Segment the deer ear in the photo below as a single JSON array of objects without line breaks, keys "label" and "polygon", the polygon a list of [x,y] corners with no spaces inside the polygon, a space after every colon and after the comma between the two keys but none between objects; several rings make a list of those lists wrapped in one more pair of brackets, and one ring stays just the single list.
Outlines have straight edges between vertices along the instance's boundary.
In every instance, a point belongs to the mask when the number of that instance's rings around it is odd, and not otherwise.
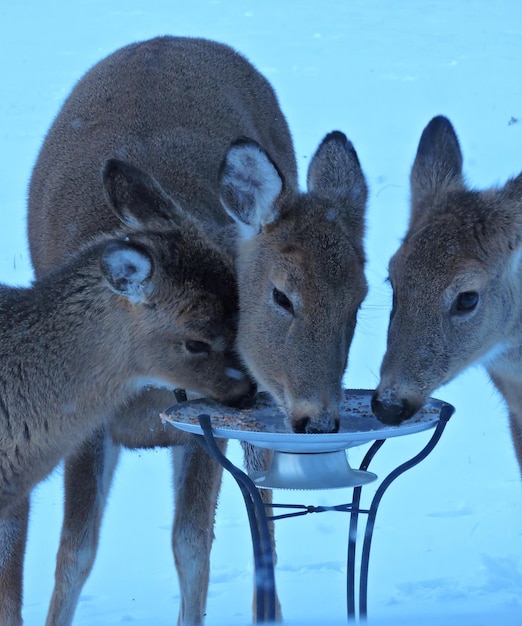
[{"label": "deer ear", "polygon": [[510,224],[509,231],[505,233],[503,238],[505,245],[508,245],[511,250],[516,249],[516,253],[514,258],[518,261],[514,264],[518,267],[522,258],[522,172],[519,175],[508,180],[504,186],[499,192],[499,201],[507,218],[505,223]]},{"label": "deer ear", "polygon": [[219,177],[221,201],[225,209],[238,225],[243,238],[248,239],[258,234],[264,226],[273,222],[279,217],[279,212],[276,206],[276,202],[283,189],[283,180],[277,168],[268,155],[258,143],[250,139],[242,138],[232,144],[226,154],[220,169]]},{"label": "deer ear", "polygon": [[452,125],[446,117],[438,116],[432,119],[423,131],[419,144],[410,177],[412,211],[416,210],[426,196],[436,192],[454,188],[461,189],[465,187],[462,169],[463,159],[458,140]]},{"label": "deer ear", "polygon": [[105,246],[100,258],[100,267],[112,291],[127,298],[133,304],[146,303],[153,287],[152,277],[154,265],[151,254],[142,246],[119,240],[113,240]]},{"label": "deer ear", "polygon": [[351,229],[358,225],[358,230],[362,236],[364,228],[364,219],[368,194],[367,184],[356,152],[352,144],[341,131],[333,131],[324,138],[312,159],[308,170],[307,183],[309,193],[326,200],[329,205],[340,209],[339,218],[347,218]]},{"label": "deer ear", "polygon": [[[516,203],[518,206],[522,206],[522,171],[519,175],[513,178],[509,179],[502,190],[502,199]],[[521,212],[519,210],[517,213]]]},{"label": "deer ear", "polygon": [[127,162],[116,159],[108,159],[105,164],[102,173],[103,184],[106,200],[116,214],[124,224],[132,228],[140,227],[154,219],[167,219],[176,223],[181,221],[182,210],[178,207],[172,198],[164,191],[155,178],[143,170]]}]

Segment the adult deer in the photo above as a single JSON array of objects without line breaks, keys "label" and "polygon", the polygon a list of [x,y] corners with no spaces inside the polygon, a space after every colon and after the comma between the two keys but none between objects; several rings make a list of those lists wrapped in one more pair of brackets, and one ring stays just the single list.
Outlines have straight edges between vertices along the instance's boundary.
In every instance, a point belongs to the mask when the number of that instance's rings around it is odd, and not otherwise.
[{"label": "adult deer", "polygon": [[[115,201],[121,218],[142,229],[128,229],[113,235],[103,235],[27,288],[0,287],[0,344],[2,359],[0,382],[0,625],[21,626],[23,560],[29,509],[29,495],[35,484],[47,476],[62,458],[73,451],[145,386],[172,387],[188,382],[222,400],[236,400],[249,392],[249,378],[240,372],[233,351],[235,335],[232,319],[237,307],[232,266],[185,215],[176,215],[172,206],[158,204],[152,208],[130,206],[125,202]],[[104,173],[114,198],[127,187],[127,177],[134,169],[110,161]],[[190,342],[204,340],[214,347],[203,360],[186,349]],[[132,182],[145,194],[149,194],[146,178]],[[155,424],[159,437],[162,424]]]},{"label": "adult deer", "polygon": [[[273,394],[296,431],[334,431],[337,427],[341,385],[358,310],[365,295],[363,236],[367,186],[354,148],[340,131],[326,136],[309,165],[307,193],[299,193],[295,155],[289,129],[270,84],[247,60],[227,46],[202,39],[163,37],[125,47],[98,63],[76,85],[47,135],[33,173],[29,202],[29,239],[36,275],[45,274],[84,240],[113,226],[98,180],[99,165],[108,157],[122,158],[151,173],[168,196],[199,221],[209,236],[235,260],[240,302],[237,345],[242,359],[255,379]],[[169,441],[135,433],[113,420],[108,431],[85,443],[81,462],[71,457],[66,464],[66,510],[52,603],[47,624],[69,624],[80,588],[92,564],[104,498],[118,446],[173,445],[176,497],[173,546],[182,595],[179,621],[184,624],[202,624],[208,580],[208,565],[217,487],[197,495],[185,485],[192,474],[208,484],[219,484],[220,472],[188,438],[172,431]],[[156,414],[173,400],[157,393],[139,403]],[[90,503],[77,510],[70,503],[81,498]],[[248,463],[264,463],[264,459],[248,454]],[[77,553],[91,555],[80,565]]]},{"label": "adult deer", "polygon": [[411,215],[408,231],[399,249],[390,261],[389,274],[394,293],[387,348],[381,368],[381,379],[372,401],[373,411],[384,423],[397,424],[410,417],[423,405],[432,391],[455,377],[470,364],[482,362],[494,383],[504,397],[509,407],[512,436],[519,462],[522,466],[522,395],[520,391],[522,379],[522,291],[521,270],[522,230],[522,174],[508,181],[503,187],[478,191],[469,189],[465,183],[462,170],[462,155],[454,129],[447,119],[439,116],[430,121],[421,137],[411,174]]}]

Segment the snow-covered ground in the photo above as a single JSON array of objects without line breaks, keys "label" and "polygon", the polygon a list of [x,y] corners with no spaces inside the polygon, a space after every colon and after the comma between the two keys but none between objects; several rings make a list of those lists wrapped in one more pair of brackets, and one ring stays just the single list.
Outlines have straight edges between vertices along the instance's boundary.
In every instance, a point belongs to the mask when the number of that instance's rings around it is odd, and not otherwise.
[{"label": "snow-covered ground", "polygon": [[[0,208],[0,281],[24,285],[32,278],[25,234],[26,186],[41,142],[55,114],[75,82],[92,64],[124,44],[162,34],[202,36],[229,43],[245,54],[273,83],[292,129],[303,180],[310,155],[325,134],[335,128],[345,132],[356,147],[370,186],[367,245],[370,292],[360,316],[345,385],[373,389],[384,349],[391,294],[384,281],[389,260],[407,226],[409,171],[422,129],[434,114],[445,114],[453,122],[461,141],[469,183],[480,188],[501,182],[522,170],[522,4],[517,0],[423,0],[320,0],[167,0],[75,0],[2,0],[0,7]],[[522,488],[502,403],[480,369],[467,372],[436,394],[458,408],[439,446],[425,462],[399,479],[385,496],[377,520],[370,571],[369,608],[370,624],[485,626],[522,623]],[[172,507],[170,457],[166,451],[124,453],[119,466],[103,527],[98,559],[81,597],[74,626],[128,623],[159,626],[175,624],[180,596],[170,550]],[[345,566],[348,517],[338,512],[277,522],[279,561],[276,575],[284,613],[289,624],[342,624],[345,618]],[[208,626],[247,625],[251,620],[252,555],[245,514],[237,486],[226,476],[217,517],[207,617]],[[51,592],[62,505],[60,468],[34,492],[26,565],[24,617],[28,626],[43,624]],[[426,434],[388,442],[372,468],[381,476],[422,447]],[[276,501],[329,505],[350,500],[350,491],[277,492]],[[230,445],[232,460],[242,462],[238,446]],[[354,465],[365,448],[349,452]],[[367,501],[375,488],[365,487]]]}]

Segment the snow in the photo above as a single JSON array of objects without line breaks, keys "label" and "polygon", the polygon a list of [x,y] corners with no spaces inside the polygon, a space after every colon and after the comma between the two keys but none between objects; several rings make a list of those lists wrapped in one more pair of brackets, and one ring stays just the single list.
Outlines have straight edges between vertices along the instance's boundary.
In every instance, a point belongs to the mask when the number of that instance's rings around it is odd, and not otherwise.
[{"label": "snow", "polygon": [[[445,114],[454,124],[462,146],[468,180],[476,188],[502,183],[522,169],[522,82],[519,77],[522,54],[522,3],[512,0],[442,0],[438,1],[340,0],[259,0],[123,1],[3,0],[0,6],[0,48],[2,92],[0,103],[0,204],[2,211],[0,238],[0,281],[23,285],[32,278],[25,231],[27,184],[41,141],[71,87],[91,65],[120,46],[160,34],[202,36],[229,43],[246,55],[274,85],[294,136],[302,181],[309,159],[325,134],[336,128],[346,133],[356,148],[370,187],[367,244],[370,292],[360,316],[345,382],[348,387],[374,388],[385,344],[391,293],[385,283],[388,261],[408,225],[408,174],[422,129],[434,115]],[[508,625],[522,623],[522,491],[503,403],[481,370],[473,368],[435,394],[458,408],[435,451],[420,465],[397,480],[384,497],[377,518],[370,569],[368,606],[370,624],[485,626],[497,622]],[[170,457],[166,450],[126,452],[122,455],[103,526],[97,562],[83,590],[73,625],[131,624],[164,626],[176,623],[180,592],[169,546],[173,501]],[[279,557],[276,578],[287,624],[344,624],[347,514],[325,513],[276,523]],[[253,563],[246,518],[237,486],[225,476],[217,517],[206,625],[247,625],[251,620]],[[60,468],[34,491],[25,572],[25,625],[43,624],[52,587],[62,508]],[[381,476],[422,447],[427,435],[418,434],[387,442],[371,468]],[[276,501],[309,504],[336,504],[350,500],[350,490],[276,493]],[[366,447],[350,451],[351,464],[356,465]],[[230,444],[231,460],[241,464],[239,447]],[[364,503],[373,495],[373,485],[363,488]]]}]

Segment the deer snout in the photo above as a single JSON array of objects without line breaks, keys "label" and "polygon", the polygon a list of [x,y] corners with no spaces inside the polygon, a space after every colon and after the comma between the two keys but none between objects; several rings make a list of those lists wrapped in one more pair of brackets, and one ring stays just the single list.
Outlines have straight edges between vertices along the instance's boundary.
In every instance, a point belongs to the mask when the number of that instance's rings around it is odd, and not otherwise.
[{"label": "deer snout", "polygon": [[292,429],[297,433],[316,434],[333,433],[338,432],[340,423],[338,415],[333,415],[331,411],[326,410],[322,410],[318,413],[314,411],[300,411],[294,412],[291,418]]},{"label": "deer snout", "polygon": [[380,391],[377,389],[373,394],[371,402],[371,407],[374,414],[381,422],[387,425],[398,425],[412,416],[419,408],[407,399],[399,397],[394,391],[390,390]]},{"label": "deer snout", "polygon": [[255,400],[257,392],[257,385],[248,374],[234,363],[231,363],[226,369],[225,377],[219,378],[220,385],[216,384],[208,388],[204,395],[210,396],[213,400],[225,406],[242,409],[251,407]]},{"label": "deer snout", "polygon": [[249,379],[248,380],[248,387],[247,392],[239,396],[230,398],[222,402],[227,406],[240,409],[244,409],[252,407],[254,405],[257,393],[258,388],[256,383]]}]

